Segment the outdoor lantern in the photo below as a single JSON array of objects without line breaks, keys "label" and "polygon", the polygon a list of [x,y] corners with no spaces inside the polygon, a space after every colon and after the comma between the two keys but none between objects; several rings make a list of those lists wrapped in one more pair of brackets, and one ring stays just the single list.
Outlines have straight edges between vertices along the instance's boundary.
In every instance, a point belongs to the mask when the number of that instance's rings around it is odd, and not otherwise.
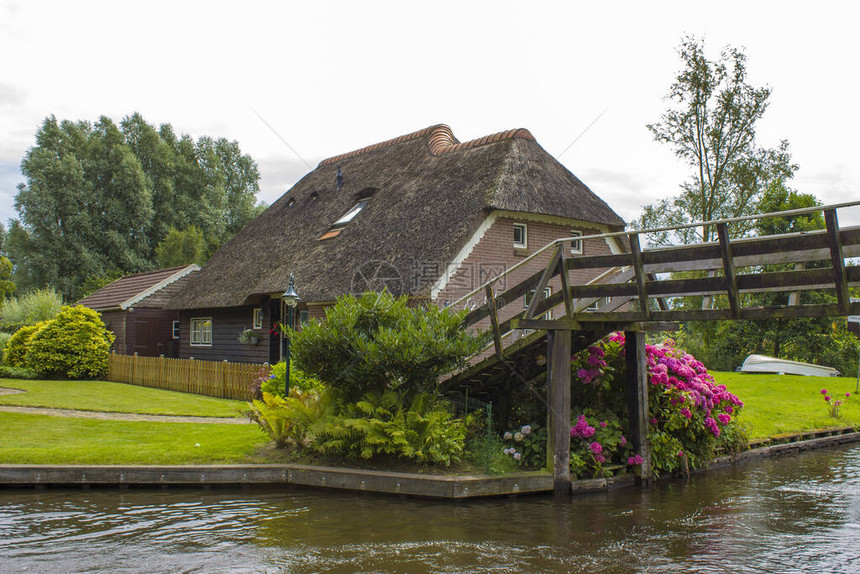
[{"label": "outdoor lantern", "polygon": [[[288,308],[287,327],[291,329],[294,323],[294,316],[295,308],[301,299],[294,288],[294,276],[291,272],[287,289],[282,295],[282,299],[284,303]],[[283,356],[286,363],[285,396],[288,396],[291,370],[290,349],[290,334],[288,329],[284,329],[283,338]]]}]

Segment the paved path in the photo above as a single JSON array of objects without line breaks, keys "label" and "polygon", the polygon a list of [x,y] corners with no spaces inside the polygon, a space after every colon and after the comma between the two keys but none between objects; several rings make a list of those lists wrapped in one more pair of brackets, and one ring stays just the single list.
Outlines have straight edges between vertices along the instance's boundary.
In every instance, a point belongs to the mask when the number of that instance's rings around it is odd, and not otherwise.
[{"label": "paved path", "polygon": [[[108,420],[194,423],[233,424],[247,424],[252,421],[243,417],[212,417],[161,415],[126,413],[93,411],[57,408],[4,405],[0,405],[0,412],[11,412],[80,418],[87,418]],[[18,394],[26,391],[0,387],[0,395]]]}]

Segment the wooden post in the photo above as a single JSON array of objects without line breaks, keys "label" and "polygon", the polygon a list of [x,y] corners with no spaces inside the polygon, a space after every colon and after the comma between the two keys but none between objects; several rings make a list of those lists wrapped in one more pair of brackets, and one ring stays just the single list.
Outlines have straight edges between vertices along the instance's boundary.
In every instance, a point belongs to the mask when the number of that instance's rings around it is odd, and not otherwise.
[{"label": "wooden post", "polygon": [[228,397],[227,386],[227,372],[228,362],[225,358],[221,364],[221,391],[220,398],[231,398],[233,397]]},{"label": "wooden post", "polygon": [[645,333],[626,331],[625,336],[625,355],[627,376],[625,383],[631,433],[631,441],[636,452],[642,456],[643,462],[641,466],[641,479],[643,484],[648,484],[651,480],[651,449],[647,437],[649,423],[648,414],[648,403],[647,357],[645,347]]},{"label": "wooden post", "polygon": [[548,453],[552,453],[552,462],[554,493],[555,497],[568,497],[570,493],[570,412],[571,406],[570,387],[571,383],[570,372],[571,332],[567,330],[548,330],[547,335],[547,378],[549,385],[549,400],[548,409],[550,416],[550,427]]},{"label": "wooden post", "polygon": [[835,288],[840,309],[843,315],[848,315],[850,310],[850,300],[847,279],[842,250],[842,245],[837,215],[835,209],[831,209],[824,212],[827,234],[828,238],[832,264]]}]

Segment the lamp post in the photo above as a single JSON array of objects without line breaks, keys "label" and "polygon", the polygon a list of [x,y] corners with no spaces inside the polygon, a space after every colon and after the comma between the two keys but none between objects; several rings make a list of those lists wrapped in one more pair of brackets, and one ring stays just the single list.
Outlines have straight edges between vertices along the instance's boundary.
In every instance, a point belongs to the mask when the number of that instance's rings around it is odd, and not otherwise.
[{"label": "lamp post", "polygon": [[285,396],[288,396],[289,391],[291,368],[290,334],[288,329],[292,329],[294,320],[294,310],[298,303],[301,299],[295,290],[294,285],[294,276],[291,272],[287,289],[282,295],[282,299],[284,303],[288,308],[288,316],[286,326],[284,330],[282,343],[283,345],[283,350],[282,354],[286,362]]}]

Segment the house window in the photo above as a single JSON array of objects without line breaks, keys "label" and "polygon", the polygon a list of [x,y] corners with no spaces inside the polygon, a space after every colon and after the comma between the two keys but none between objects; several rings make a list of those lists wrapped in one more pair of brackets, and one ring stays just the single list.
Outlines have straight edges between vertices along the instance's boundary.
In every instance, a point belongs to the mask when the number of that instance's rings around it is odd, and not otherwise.
[{"label": "house window", "polygon": [[253,329],[257,330],[262,329],[263,325],[263,310],[260,308],[255,308],[253,311]]},{"label": "house window", "polygon": [[180,337],[180,321],[176,320],[178,321],[172,321],[172,338],[178,340]]},{"label": "house window", "polygon": [[[579,255],[583,254],[583,243],[581,239],[576,239],[571,241],[570,246],[570,253]],[[582,237],[583,235],[582,231],[574,230],[570,230],[570,237]]]},{"label": "house window", "polygon": [[212,317],[199,318],[191,318],[190,323],[190,344],[193,346],[212,346]]},{"label": "house window", "polygon": [[[529,305],[530,305],[535,294],[535,290],[531,290],[524,295],[524,310],[528,309]],[[550,309],[538,318],[550,319],[553,317]],[[551,294],[551,287],[546,287],[544,291],[544,299],[550,298]]]},{"label": "house window", "polygon": [[527,225],[524,223],[513,223],[513,248],[527,248]]},{"label": "house window", "polygon": [[299,311],[299,325],[303,325],[308,322],[309,318],[309,314],[308,310],[303,310]]},{"label": "house window", "polygon": [[369,200],[361,200],[354,206],[345,214],[333,224],[333,227],[340,227],[344,226],[353,220],[358,214],[367,204]]},{"label": "house window", "polygon": [[364,208],[367,204],[369,200],[365,199],[360,201],[355,205],[332,225],[319,239],[324,240],[333,238],[340,234],[343,228],[355,218]]}]

